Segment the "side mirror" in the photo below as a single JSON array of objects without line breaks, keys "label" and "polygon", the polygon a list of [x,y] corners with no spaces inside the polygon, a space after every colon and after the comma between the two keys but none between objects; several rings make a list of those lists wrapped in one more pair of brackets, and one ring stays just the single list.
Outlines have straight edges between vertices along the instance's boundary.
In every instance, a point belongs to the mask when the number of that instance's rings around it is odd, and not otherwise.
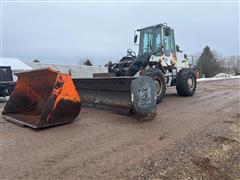
[{"label": "side mirror", "polygon": [[134,37],[134,43],[137,43],[138,37],[137,33]]},{"label": "side mirror", "polygon": [[182,49],[181,51],[179,45],[176,45],[176,52],[178,52],[182,53]]},{"label": "side mirror", "polygon": [[165,29],[165,36],[170,36],[170,29],[171,28],[167,27]]},{"label": "side mirror", "polygon": [[187,54],[184,54],[184,59],[187,59]]}]

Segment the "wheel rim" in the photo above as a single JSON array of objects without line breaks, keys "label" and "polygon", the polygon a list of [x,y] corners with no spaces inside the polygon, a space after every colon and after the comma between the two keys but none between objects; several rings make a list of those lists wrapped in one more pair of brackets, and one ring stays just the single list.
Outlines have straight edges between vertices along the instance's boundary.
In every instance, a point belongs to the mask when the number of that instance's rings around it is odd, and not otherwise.
[{"label": "wheel rim", "polygon": [[157,78],[155,78],[154,81],[156,85],[157,90],[156,93],[158,97],[161,93],[162,91],[162,84],[161,84],[159,79]]},{"label": "wheel rim", "polygon": [[188,84],[189,89],[191,92],[194,88],[195,84],[194,78],[192,77],[190,77],[187,82]]}]

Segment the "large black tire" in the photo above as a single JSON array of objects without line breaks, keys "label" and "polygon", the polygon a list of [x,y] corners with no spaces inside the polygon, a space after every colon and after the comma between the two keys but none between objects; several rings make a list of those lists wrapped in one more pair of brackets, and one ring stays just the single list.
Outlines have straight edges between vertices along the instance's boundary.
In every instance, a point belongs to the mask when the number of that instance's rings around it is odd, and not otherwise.
[{"label": "large black tire", "polygon": [[182,69],[178,72],[177,77],[177,82],[176,89],[179,96],[193,96],[195,92],[197,83],[195,74],[193,70],[189,69]]},{"label": "large black tire", "polygon": [[149,68],[151,69],[146,69],[143,73],[144,76],[148,76],[152,77],[156,85],[157,90],[156,91],[156,102],[159,103],[161,102],[165,95],[166,88],[166,84],[165,81],[164,76],[161,70],[157,68]]}]

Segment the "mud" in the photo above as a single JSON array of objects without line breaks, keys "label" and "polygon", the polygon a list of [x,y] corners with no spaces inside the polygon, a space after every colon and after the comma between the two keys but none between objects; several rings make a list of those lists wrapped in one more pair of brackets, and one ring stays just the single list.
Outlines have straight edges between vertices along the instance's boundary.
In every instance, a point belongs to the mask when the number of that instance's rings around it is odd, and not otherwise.
[{"label": "mud", "polygon": [[[157,107],[157,114],[154,120],[141,120],[109,112],[92,109],[83,108],[79,116],[73,123],[41,130],[36,130],[21,127],[0,118],[1,142],[1,179],[69,179],[139,179],[149,178],[172,179],[240,179],[239,155],[240,149],[240,130],[239,119],[240,95],[239,78],[220,81],[211,81],[198,83],[196,94],[192,97],[178,97],[174,88],[168,88],[166,97]],[[0,112],[3,108],[5,102],[0,102]]]}]

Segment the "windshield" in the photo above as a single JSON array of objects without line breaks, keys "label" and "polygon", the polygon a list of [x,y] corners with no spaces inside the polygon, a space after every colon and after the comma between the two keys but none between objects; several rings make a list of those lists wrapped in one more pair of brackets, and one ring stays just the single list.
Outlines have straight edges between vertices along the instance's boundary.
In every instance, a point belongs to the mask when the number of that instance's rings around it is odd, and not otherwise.
[{"label": "windshield", "polygon": [[[141,30],[140,39],[139,54],[142,54],[148,52],[155,52],[161,48],[162,43],[161,32],[160,28],[156,28],[158,29],[145,29]],[[160,54],[160,53],[161,52],[157,53]]]},{"label": "windshield", "polygon": [[153,43],[152,45],[153,39],[153,33],[152,29],[148,29],[148,30],[143,31],[143,53],[147,52],[151,52],[153,48]]}]

